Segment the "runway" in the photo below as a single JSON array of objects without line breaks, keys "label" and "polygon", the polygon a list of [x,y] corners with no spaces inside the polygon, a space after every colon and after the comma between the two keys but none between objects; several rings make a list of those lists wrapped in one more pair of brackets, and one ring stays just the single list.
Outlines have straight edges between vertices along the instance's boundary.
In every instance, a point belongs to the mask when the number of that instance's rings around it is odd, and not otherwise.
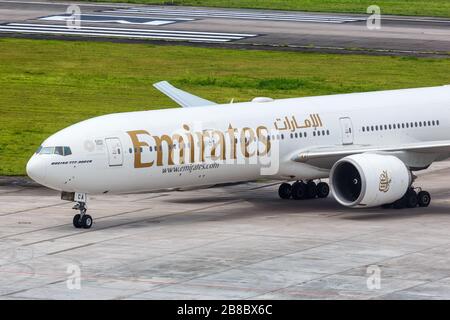
[{"label": "runway", "polygon": [[[86,39],[118,41],[169,43],[237,48],[258,48],[278,50],[288,50],[399,55],[434,56],[446,57],[450,56],[450,19],[423,17],[382,16],[380,31],[367,29],[367,15],[293,12],[285,11],[164,6],[144,6],[129,4],[80,3],[81,13],[79,17],[72,17],[65,12],[70,3],[41,0],[1,0],[0,5],[0,36],[63,39]],[[82,28],[67,28],[67,19],[80,22]]]},{"label": "runway", "polygon": [[[431,192],[433,199],[431,207],[406,210],[383,210],[379,208],[364,210],[352,210],[341,207],[332,199],[300,201],[279,199],[275,182],[251,183],[188,191],[114,196],[91,196],[89,203],[89,213],[94,216],[95,224],[91,230],[74,229],[71,222],[73,214],[72,204],[60,200],[58,193],[35,185],[27,180],[0,177],[0,299],[310,299],[450,299],[450,190],[448,186],[450,162],[435,163],[427,172],[420,173],[416,184]],[[380,286],[372,286],[373,270],[377,270]],[[73,285],[74,275],[80,280],[79,287]]]}]

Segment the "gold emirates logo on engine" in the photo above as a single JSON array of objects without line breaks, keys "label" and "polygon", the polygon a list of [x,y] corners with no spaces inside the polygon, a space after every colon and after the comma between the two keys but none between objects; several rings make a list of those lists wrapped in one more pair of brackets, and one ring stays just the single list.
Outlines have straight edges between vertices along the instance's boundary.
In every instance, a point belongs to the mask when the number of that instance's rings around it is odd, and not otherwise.
[{"label": "gold emirates logo on engine", "polygon": [[385,169],[380,175],[379,191],[384,192],[384,193],[388,192],[390,188],[391,180],[389,176],[387,171]]}]

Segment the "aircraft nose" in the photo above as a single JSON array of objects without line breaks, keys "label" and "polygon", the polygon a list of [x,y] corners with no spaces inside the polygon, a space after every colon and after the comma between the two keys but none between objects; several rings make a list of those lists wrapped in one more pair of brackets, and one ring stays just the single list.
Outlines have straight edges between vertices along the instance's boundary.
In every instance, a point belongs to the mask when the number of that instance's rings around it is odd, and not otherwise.
[{"label": "aircraft nose", "polygon": [[45,183],[46,171],[45,163],[35,155],[28,161],[26,168],[27,175],[36,182],[41,184]]}]

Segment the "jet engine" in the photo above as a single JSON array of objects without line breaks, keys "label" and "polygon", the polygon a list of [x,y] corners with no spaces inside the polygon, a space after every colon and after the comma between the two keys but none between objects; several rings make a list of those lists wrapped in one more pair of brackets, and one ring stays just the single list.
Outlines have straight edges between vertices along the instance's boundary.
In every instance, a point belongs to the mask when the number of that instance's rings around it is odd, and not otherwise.
[{"label": "jet engine", "polygon": [[396,157],[390,155],[374,154],[358,154],[345,157],[336,162],[331,171],[330,176],[331,189],[336,200],[341,204],[348,207],[373,207],[391,203],[403,197],[412,183],[412,176],[410,171],[401,160]]}]

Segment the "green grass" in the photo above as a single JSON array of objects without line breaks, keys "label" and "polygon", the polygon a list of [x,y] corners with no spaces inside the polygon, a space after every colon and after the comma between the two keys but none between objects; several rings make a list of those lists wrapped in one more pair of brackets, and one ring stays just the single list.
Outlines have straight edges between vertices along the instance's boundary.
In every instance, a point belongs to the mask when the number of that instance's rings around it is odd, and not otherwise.
[{"label": "green grass", "polygon": [[327,12],[366,13],[367,9],[370,5],[378,5],[381,9],[382,14],[409,15],[450,17],[450,0],[381,0],[377,1],[369,0],[173,0],[104,0],[110,2],[153,4],[171,4],[195,6],[227,7],[242,8],[256,8],[271,9],[294,10]]},{"label": "green grass", "polygon": [[279,98],[413,87],[441,85],[450,83],[450,59],[432,59],[308,53],[211,49],[177,46],[157,46],[142,44],[119,44],[103,42],[60,41],[13,39],[0,39],[0,175],[20,175],[25,173],[24,168],[27,160],[46,137],[71,124],[95,116],[114,112],[156,109],[162,107],[176,107],[174,103],[153,88],[152,83],[165,79],[187,90],[211,100],[224,103],[234,98],[238,101],[247,101],[256,96],[268,96]]}]

